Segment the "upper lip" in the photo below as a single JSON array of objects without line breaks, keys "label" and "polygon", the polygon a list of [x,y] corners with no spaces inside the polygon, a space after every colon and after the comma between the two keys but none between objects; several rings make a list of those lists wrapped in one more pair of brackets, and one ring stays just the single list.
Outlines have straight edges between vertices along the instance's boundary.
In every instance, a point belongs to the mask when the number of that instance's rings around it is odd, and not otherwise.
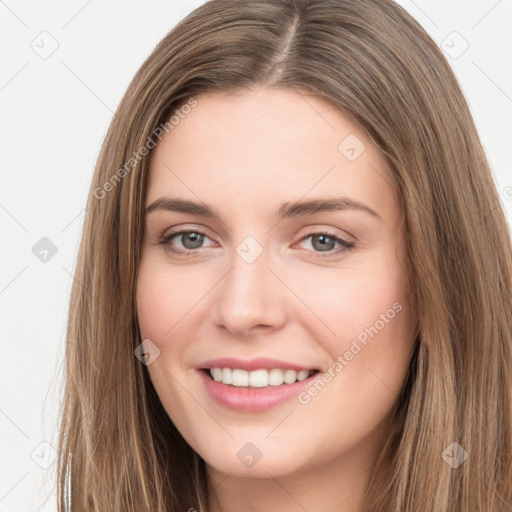
[{"label": "upper lip", "polygon": [[199,365],[199,369],[223,368],[242,369],[247,371],[251,371],[261,369],[287,369],[299,371],[304,370],[312,370],[316,369],[308,365],[307,367],[302,365],[270,358],[261,357],[249,360],[244,360],[228,357],[226,358],[220,358],[203,362]]}]

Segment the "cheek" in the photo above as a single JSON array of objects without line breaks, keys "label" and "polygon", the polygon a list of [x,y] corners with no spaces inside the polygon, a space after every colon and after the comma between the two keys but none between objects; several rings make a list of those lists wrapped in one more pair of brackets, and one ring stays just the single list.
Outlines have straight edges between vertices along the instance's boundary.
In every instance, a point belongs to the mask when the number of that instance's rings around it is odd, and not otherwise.
[{"label": "cheek", "polygon": [[394,390],[399,389],[407,370],[414,339],[414,320],[407,292],[407,283],[393,250],[383,254],[381,258],[372,258],[371,264],[362,264],[349,269],[345,268],[338,278],[332,275],[324,278],[320,273],[303,282],[299,293],[307,299],[307,304],[315,316],[307,315],[301,320],[303,327],[309,331],[314,339],[320,340],[334,363],[340,355],[343,359],[343,367],[341,371],[332,370],[335,374],[344,373],[343,381],[359,388],[362,384],[366,390],[382,387],[379,377]]},{"label": "cheek", "polygon": [[393,269],[387,266],[386,271],[380,271],[378,265],[374,264],[363,268],[344,269],[337,275],[333,273],[321,273],[311,274],[306,280],[301,276],[301,285],[296,287],[297,295],[304,298],[303,302],[314,315],[309,314],[303,315],[311,329],[315,330],[317,339],[348,340],[356,337],[361,333],[360,339],[364,339],[364,330],[377,324],[378,330],[382,330],[385,322],[387,332],[391,324],[398,323],[405,315],[403,311],[410,311],[405,280],[399,268]]},{"label": "cheek", "polygon": [[190,329],[188,312],[197,300],[197,289],[187,284],[181,273],[175,271],[170,274],[168,267],[158,262],[157,258],[149,257],[141,262],[138,273],[136,297],[138,322],[142,340],[148,339],[157,346],[160,352],[157,358],[147,368],[152,382],[170,418],[172,410],[186,411],[186,404],[182,403],[181,396],[179,392],[168,392],[174,388],[175,382],[172,376],[181,367],[183,354],[188,341],[187,337],[183,335],[186,328]]},{"label": "cheek", "polygon": [[161,338],[165,330],[169,328],[169,323],[171,320],[164,312],[173,310],[168,308],[172,305],[172,295],[165,292],[165,288],[158,285],[156,278],[155,272],[142,267],[139,272],[137,283],[137,292],[136,296],[137,304],[137,312],[140,331],[143,339],[149,338],[156,343]]},{"label": "cheek", "polygon": [[137,317],[142,340],[148,339],[157,346],[160,351],[159,358],[148,369],[152,377],[164,368],[170,371],[181,371],[190,365],[190,352],[194,357],[193,343],[199,328],[207,321],[210,308],[208,304],[209,293],[218,279],[218,274],[208,269],[202,272],[193,269],[171,267],[167,261],[161,261],[159,255],[149,254],[141,262],[138,273],[136,298],[137,306]]},{"label": "cheek", "polygon": [[179,272],[172,273],[153,259],[142,260],[138,273],[136,298],[137,302],[137,311],[139,326],[143,339],[150,338],[156,345],[166,345],[165,340],[172,338],[171,332],[190,307],[188,303],[192,304],[197,294],[197,290],[187,282]]}]

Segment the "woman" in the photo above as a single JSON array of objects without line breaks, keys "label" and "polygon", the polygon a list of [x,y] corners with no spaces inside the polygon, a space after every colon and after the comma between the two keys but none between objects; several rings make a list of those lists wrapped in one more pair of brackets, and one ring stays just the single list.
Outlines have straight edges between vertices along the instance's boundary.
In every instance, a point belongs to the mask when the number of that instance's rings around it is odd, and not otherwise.
[{"label": "woman", "polygon": [[280,510],[503,512],[512,508],[512,331],[511,244],[503,211],[467,104],[452,71],[434,42],[404,10],[390,1],[211,0],[190,14],[158,45],[131,82],[107,134],[93,178],[71,302],[67,344],[67,381],[59,450],[59,511],[67,504],[73,511]]}]

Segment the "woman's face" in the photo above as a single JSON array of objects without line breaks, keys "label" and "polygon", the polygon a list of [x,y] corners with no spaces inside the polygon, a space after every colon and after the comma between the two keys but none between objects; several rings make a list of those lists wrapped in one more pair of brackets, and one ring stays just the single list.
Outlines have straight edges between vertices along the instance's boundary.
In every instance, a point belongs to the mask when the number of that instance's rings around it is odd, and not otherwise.
[{"label": "woman's face", "polygon": [[[381,153],[361,129],[330,104],[310,95],[284,90],[259,89],[255,92],[224,95],[211,93],[197,96],[197,105],[187,110],[158,144],[152,156],[146,201],[147,215],[137,287],[138,321],[146,350],[155,356],[147,368],[165,410],[188,443],[206,462],[210,471],[236,476],[273,477],[346,467],[357,473],[372,464],[382,445],[382,437],[407,373],[415,335],[415,322],[408,298],[407,257],[400,201]],[[209,377],[212,366],[216,380]]]}]

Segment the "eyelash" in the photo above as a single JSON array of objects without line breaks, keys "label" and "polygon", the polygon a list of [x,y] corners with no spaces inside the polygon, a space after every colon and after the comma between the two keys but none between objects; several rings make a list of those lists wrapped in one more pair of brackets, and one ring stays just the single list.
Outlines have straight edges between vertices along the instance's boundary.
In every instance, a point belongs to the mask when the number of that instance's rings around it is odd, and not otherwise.
[{"label": "eyelash", "polygon": [[[178,255],[188,257],[195,256],[201,248],[185,250],[177,249],[171,245],[171,241],[178,236],[191,233],[199,234],[209,238],[205,232],[199,229],[195,229],[193,230],[184,230],[170,233],[157,241],[158,245],[164,246],[166,250]],[[341,245],[341,247],[335,250],[327,251],[323,253],[320,251],[312,251],[318,253],[317,257],[321,258],[328,257],[333,255],[351,251],[355,248],[355,244],[348,241],[334,234],[324,231],[320,232],[313,232],[301,238],[300,242],[301,242],[315,235],[324,235],[328,237]]]}]

